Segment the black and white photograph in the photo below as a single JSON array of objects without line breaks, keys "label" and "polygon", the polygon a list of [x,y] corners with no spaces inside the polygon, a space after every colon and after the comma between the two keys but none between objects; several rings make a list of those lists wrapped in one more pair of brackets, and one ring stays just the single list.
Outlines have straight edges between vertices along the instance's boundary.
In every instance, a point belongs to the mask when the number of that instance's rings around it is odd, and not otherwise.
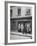
[{"label": "black and white photograph", "polygon": [[31,17],[32,12],[31,14],[32,8],[31,7],[19,6],[10,6],[10,40],[15,39],[32,39],[32,15]]},{"label": "black and white photograph", "polygon": [[6,35],[7,33],[6,38],[9,39],[5,42],[8,43],[13,43],[11,44],[18,43],[32,43],[30,42],[34,43],[35,41],[35,31],[36,33],[35,26],[35,15],[36,17],[35,12],[35,3],[29,3],[23,2],[25,3],[21,2],[5,2],[6,6],[5,5],[6,13],[6,25],[7,23],[6,28],[7,30],[5,31],[7,32]]}]

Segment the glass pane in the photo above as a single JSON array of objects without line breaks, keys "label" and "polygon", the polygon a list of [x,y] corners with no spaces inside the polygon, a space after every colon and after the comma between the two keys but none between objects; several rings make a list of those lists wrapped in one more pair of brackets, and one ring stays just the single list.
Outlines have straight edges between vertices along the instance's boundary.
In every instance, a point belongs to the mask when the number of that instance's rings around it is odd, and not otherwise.
[{"label": "glass pane", "polygon": [[21,14],[21,9],[18,9],[18,16],[22,15]]},{"label": "glass pane", "polygon": [[11,8],[10,10],[10,17],[12,17],[12,16],[13,12],[12,14],[13,10]]}]

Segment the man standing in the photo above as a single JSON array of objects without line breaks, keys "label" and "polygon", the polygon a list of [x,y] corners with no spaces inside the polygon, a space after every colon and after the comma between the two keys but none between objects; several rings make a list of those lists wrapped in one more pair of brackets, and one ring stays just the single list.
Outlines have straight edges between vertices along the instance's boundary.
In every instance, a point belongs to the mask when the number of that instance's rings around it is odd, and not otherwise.
[{"label": "man standing", "polygon": [[21,24],[21,30],[22,34],[23,32],[24,27],[23,24]]},{"label": "man standing", "polygon": [[21,32],[21,26],[22,25],[18,24],[18,32]]}]

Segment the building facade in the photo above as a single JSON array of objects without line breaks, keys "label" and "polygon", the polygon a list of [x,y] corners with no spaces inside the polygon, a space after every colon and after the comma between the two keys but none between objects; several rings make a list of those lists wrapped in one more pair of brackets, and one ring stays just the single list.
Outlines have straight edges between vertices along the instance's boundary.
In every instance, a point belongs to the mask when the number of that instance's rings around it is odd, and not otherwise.
[{"label": "building facade", "polygon": [[22,33],[20,32],[25,33],[30,33],[31,35],[32,31],[32,19],[31,10],[32,12],[31,7],[18,6],[11,6],[10,9],[10,21],[11,31],[18,32]]}]

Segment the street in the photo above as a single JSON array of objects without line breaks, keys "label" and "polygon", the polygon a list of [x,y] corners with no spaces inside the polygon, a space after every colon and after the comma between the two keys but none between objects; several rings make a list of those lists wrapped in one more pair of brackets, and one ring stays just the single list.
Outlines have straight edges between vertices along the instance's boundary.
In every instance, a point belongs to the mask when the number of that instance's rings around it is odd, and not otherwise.
[{"label": "street", "polygon": [[11,32],[10,35],[10,39],[13,40],[17,39],[15,40],[20,39],[31,39],[32,37],[32,36],[28,34],[24,34],[16,32]]}]

